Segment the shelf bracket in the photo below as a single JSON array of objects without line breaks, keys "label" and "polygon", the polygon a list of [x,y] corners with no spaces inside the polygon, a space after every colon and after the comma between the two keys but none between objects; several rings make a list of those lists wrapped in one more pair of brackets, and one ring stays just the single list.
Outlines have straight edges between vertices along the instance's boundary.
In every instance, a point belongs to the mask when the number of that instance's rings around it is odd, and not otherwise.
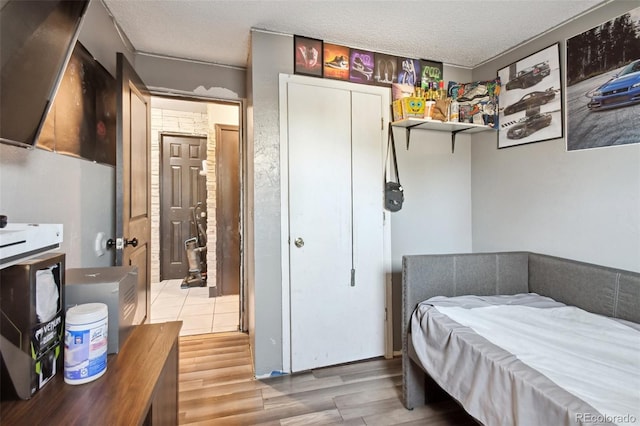
[{"label": "shelf bracket", "polygon": [[407,127],[406,130],[406,146],[407,152],[409,149],[411,133],[411,127]]},{"label": "shelf bracket", "polygon": [[463,129],[453,130],[452,129],[451,133],[452,151],[451,149],[452,154],[453,154],[455,150],[455,144],[457,132],[458,133],[462,132],[469,129],[467,128],[461,128]]},{"label": "shelf bracket", "polygon": [[405,119],[401,120],[395,124],[390,122],[390,126],[405,128],[406,142],[406,147],[408,151],[410,145],[411,129],[438,131],[440,132],[447,131],[451,133],[451,149],[452,155],[455,151],[455,147],[456,137],[458,133],[463,132],[470,131],[474,133],[487,130],[495,130],[488,126],[470,123],[455,123],[451,122],[447,123],[443,123],[436,121],[414,119]]},{"label": "shelf bracket", "polygon": [[408,151],[409,149],[411,134],[411,130],[414,126],[415,127],[419,126],[419,124],[415,124],[411,126],[407,126],[405,129],[406,137],[406,147]]}]

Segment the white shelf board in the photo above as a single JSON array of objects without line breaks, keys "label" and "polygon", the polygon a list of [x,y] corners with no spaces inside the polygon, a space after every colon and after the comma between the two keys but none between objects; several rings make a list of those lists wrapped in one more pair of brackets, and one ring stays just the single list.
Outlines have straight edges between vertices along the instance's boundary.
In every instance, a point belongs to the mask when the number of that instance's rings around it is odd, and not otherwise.
[{"label": "white shelf board", "polygon": [[417,118],[407,118],[401,120],[395,121],[391,123],[393,127],[406,128],[428,130],[450,132],[459,131],[463,131],[466,133],[474,133],[492,130],[496,130],[494,128],[484,125],[470,123],[450,122],[443,122],[436,120],[429,120]]}]

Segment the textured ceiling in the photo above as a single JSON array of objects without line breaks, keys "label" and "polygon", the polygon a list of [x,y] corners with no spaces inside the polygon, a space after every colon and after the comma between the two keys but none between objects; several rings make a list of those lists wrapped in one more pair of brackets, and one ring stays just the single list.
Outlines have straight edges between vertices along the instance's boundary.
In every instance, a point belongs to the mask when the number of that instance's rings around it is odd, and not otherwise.
[{"label": "textured ceiling", "polygon": [[342,45],[396,55],[440,61],[448,64],[472,68],[594,7],[608,2],[600,0],[428,0],[365,1],[323,0],[102,0],[137,52],[243,67],[247,64],[251,28],[289,34],[298,34]]}]

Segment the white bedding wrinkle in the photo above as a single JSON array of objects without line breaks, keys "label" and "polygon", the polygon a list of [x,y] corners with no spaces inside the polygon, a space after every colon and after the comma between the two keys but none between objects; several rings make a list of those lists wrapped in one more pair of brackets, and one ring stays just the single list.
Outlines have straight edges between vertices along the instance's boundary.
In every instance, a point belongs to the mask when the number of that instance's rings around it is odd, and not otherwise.
[{"label": "white bedding wrinkle", "polygon": [[458,323],[468,327],[492,343],[513,354],[524,363],[543,374],[558,385],[594,407],[614,424],[640,424],[640,332],[611,319],[571,306],[541,309],[524,306],[492,306],[469,309],[458,307],[445,307],[435,305],[436,309]]}]

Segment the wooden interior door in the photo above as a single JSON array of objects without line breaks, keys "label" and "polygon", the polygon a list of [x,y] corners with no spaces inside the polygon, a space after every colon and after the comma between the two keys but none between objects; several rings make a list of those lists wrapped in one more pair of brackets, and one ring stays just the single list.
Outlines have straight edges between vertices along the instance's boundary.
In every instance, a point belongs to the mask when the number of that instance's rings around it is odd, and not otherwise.
[{"label": "wooden interior door", "polygon": [[216,277],[216,283],[219,295],[239,294],[240,284],[241,248],[240,233],[240,151],[238,126],[222,125],[216,125],[216,261],[217,266]]},{"label": "wooden interior door", "polygon": [[359,96],[346,89],[288,82],[287,91],[288,142],[290,323],[291,333],[291,371],[295,372],[384,355],[384,302],[382,170],[381,101],[379,96]]},{"label": "wooden interior door", "polygon": [[[206,214],[206,176],[200,174],[202,167],[202,161],[207,159],[207,139],[202,137],[182,135],[161,134],[161,194],[160,217],[160,280],[181,279],[187,276],[189,267],[185,249],[185,240],[197,236],[192,217],[192,212],[197,203],[201,203],[200,212]],[[206,218],[202,217],[201,221],[206,233]]]},{"label": "wooden interior door", "polygon": [[137,325],[150,319],[150,227],[151,220],[150,207],[150,96],[149,91],[122,53],[117,53],[117,79],[121,94],[118,98],[117,107],[116,185],[116,266],[135,265],[138,270],[138,306],[133,319]]}]

